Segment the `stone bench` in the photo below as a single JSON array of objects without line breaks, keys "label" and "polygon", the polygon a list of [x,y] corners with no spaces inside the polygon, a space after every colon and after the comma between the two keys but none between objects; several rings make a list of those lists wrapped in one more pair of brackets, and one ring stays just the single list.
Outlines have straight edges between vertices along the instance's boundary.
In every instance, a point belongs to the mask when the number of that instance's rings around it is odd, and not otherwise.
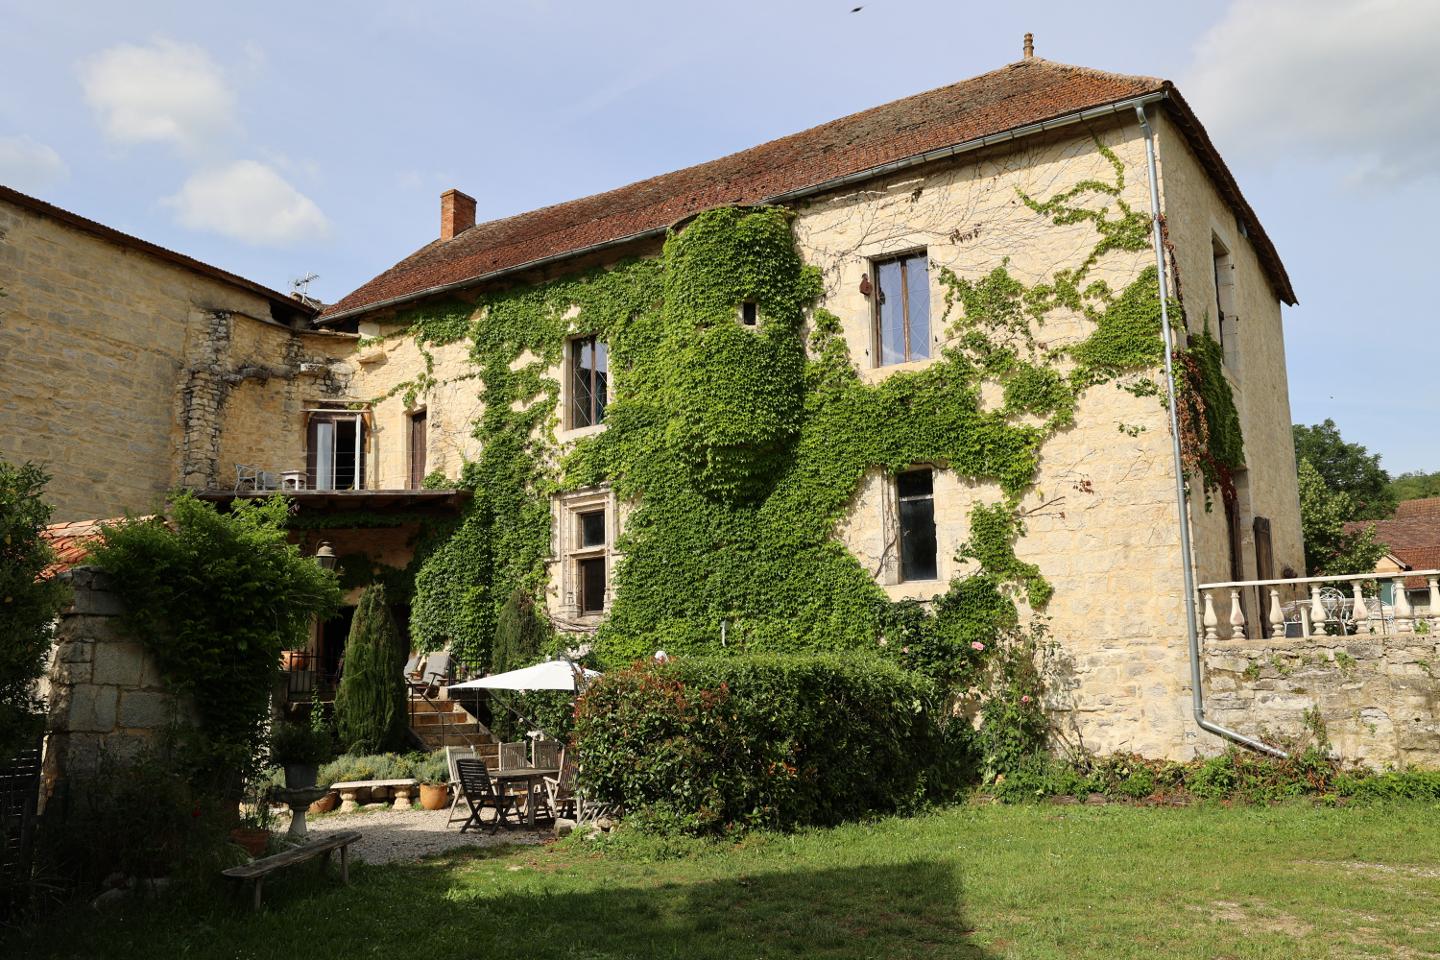
[{"label": "stone bench", "polygon": [[405,810],[411,808],[411,797],[419,782],[412,778],[404,779],[349,781],[331,784],[330,789],[339,792],[342,801],[338,812],[345,813],[352,812],[358,808],[357,795],[363,790],[373,791],[378,788],[393,791],[394,809]]},{"label": "stone bench", "polygon": [[225,869],[222,873],[227,878],[253,884],[253,899],[254,911],[261,909],[263,881],[272,873],[290,866],[323,856],[327,864],[332,851],[338,849],[340,853],[340,875],[342,883],[348,884],[348,846],[362,838],[357,830],[332,835],[280,853],[255,860],[246,865]]}]

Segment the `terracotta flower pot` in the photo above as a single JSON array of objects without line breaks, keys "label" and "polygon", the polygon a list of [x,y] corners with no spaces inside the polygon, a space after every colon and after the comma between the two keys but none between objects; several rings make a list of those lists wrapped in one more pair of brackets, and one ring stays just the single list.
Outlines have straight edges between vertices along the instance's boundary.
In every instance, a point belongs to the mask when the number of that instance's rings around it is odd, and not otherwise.
[{"label": "terracotta flower pot", "polygon": [[449,800],[448,786],[444,784],[422,784],[420,786],[420,805],[424,810],[434,811],[444,809]]},{"label": "terracotta flower pot", "polygon": [[241,847],[252,857],[259,857],[263,855],[267,848],[270,836],[269,831],[261,828],[249,827],[238,827],[231,830],[229,835],[231,842]]},{"label": "terracotta flower pot", "polygon": [[315,814],[326,813],[334,809],[338,802],[338,793],[334,791],[330,791],[309,806],[308,812]]}]

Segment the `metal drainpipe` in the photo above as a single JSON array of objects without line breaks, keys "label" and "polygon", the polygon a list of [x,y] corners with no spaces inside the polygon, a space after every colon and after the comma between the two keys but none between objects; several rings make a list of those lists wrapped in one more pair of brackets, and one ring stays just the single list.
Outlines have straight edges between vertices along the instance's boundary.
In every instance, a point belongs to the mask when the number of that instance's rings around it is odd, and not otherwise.
[{"label": "metal drainpipe", "polygon": [[1190,536],[1188,503],[1183,466],[1173,363],[1174,339],[1168,313],[1168,289],[1159,198],[1156,155],[1152,131],[1144,107],[1141,103],[1135,110],[1145,141],[1152,216],[1152,237],[1158,272],[1167,392],[1180,537],[1186,623],[1191,677],[1193,718],[1200,728],[1238,744],[1280,758],[1289,756],[1282,750],[1209,721],[1205,718],[1199,636],[1196,611],[1192,548]]}]

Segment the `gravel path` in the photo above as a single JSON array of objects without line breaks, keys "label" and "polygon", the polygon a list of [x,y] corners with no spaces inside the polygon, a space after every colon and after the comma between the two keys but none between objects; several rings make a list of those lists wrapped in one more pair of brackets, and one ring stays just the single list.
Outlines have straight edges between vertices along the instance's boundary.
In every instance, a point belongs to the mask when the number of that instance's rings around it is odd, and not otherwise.
[{"label": "gravel path", "polygon": [[417,808],[399,811],[387,808],[308,817],[307,824],[311,835],[317,837],[331,833],[354,830],[362,833],[362,838],[350,847],[351,854],[372,864],[414,860],[458,848],[492,846],[511,844],[537,844],[554,836],[547,825],[534,830],[502,828],[492,836],[487,830],[460,832],[458,822],[446,829],[448,810],[428,811]]}]

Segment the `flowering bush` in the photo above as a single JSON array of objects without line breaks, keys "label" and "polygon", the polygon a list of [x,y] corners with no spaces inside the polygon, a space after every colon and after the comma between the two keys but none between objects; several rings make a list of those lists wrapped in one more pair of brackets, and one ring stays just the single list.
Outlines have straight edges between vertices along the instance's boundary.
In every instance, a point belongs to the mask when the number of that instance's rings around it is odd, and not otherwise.
[{"label": "flowering bush", "polygon": [[877,659],[835,655],[807,656],[756,655],[644,661],[599,679],[583,694],[576,706],[576,739],[584,786],[598,798],[619,804],[644,822],[692,833],[711,833],[759,826],[784,828],[810,824],[831,824],[865,815],[910,809],[955,781],[955,753],[938,711],[932,682]]}]

